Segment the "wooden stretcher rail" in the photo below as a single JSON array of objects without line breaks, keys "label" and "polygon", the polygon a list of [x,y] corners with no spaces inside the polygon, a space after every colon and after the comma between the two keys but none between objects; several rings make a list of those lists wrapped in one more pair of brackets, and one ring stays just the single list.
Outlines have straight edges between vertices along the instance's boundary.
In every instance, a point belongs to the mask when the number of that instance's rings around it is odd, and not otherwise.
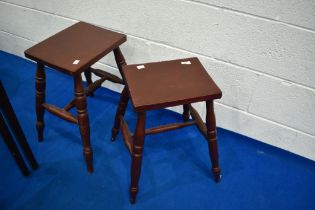
[{"label": "wooden stretcher rail", "polygon": [[65,106],[63,109],[67,111],[74,107],[75,105],[75,99],[74,99],[71,101],[66,105]]},{"label": "wooden stretcher rail", "polygon": [[99,69],[97,69],[91,68],[91,72],[95,74],[97,76],[102,77],[100,78],[106,77],[106,79],[110,81],[115,83],[124,84],[123,80],[117,76],[107,72],[103,71]]},{"label": "wooden stretcher rail", "polygon": [[193,108],[191,104],[188,105],[193,121],[194,120],[196,123],[197,127],[201,132],[205,138],[206,140],[207,138],[207,129],[205,124],[202,120],[200,116],[197,111]]},{"label": "wooden stretcher rail", "polygon": [[126,122],[123,117],[120,117],[120,121],[121,129],[123,137],[124,142],[130,154],[134,153],[133,152],[133,138],[131,133]]},{"label": "wooden stretcher rail", "polygon": [[46,110],[55,115],[69,122],[73,123],[78,124],[78,121],[76,117],[75,117],[69,112],[65,110],[50,104],[45,103],[41,105],[46,109]]},{"label": "wooden stretcher rail", "polygon": [[98,89],[107,78],[106,77],[102,77],[104,78],[101,78],[97,80],[88,86],[88,88],[86,92],[86,95],[90,96],[96,89]]},{"label": "wooden stretcher rail", "polygon": [[189,122],[179,123],[174,123],[151,128],[145,130],[145,135],[147,135],[163,132],[171,130],[173,130],[181,128],[195,124],[197,123],[194,121],[187,121]]}]

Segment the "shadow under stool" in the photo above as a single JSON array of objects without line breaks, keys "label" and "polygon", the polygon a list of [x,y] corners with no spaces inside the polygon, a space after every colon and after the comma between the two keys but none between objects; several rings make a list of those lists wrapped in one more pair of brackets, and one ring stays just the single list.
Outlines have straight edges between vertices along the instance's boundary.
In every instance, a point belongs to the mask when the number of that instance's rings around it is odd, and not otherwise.
[{"label": "shadow under stool", "polygon": [[[44,120],[44,114],[45,110],[71,123],[77,124],[80,130],[83,146],[83,153],[87,166],[88,172],[93,172],[93,159],[92,150],[90,142],[90,134],[89,119],[87,111],[86,95],[93,95],[93,91],[100,87],[103,82],[107,80],[117,83],[124,84],[123,80],[116,76],[102,70],[91,68],[92,65],[109,53],[113,51],[117,65],[120,71],[122,66],[126,65],[124,57],[120,50],[119,46],[127,40],[125,35],[108,30],[83,22],[79,22],[37,44],[25,51],[25,56],[37,62],[36,80],[36,111],[37,119],[36,124],[38,139],[41,142],[43,138]],[[45,102],[45,90],[46,85],[45,66],[48,66],[58,71],[66,74],[72,77],[74,81],[74,99],[72,100],[62,108],[57,107],[51,104]],[[86,92],[83,87],[81,73],[84,72],[88,85]],[[68,111],[76,106],[77,116],[73,115]],[[92,73],[101,78],[93,82],[91,78]]]},{"label": "shadow under stool", "polygon": [[[216,182],[220,182],[220,170],[218,158],[218,153],[216,131],[216,124],[213,101],[222,97],[222,92],[208,74],[198,59],[198,58],[183,59],[151,63],[124,66],[122,70],[122,75],[126,84],[122,92],[116,114],[114,125],[112,131],[112,141],[114,141],[120,128],[123,136],[124,142],[131,156],[131,172],[130,195],[130,202],[134,203],[136,199],[136,195],[139,189],[138,183],[141,171],[142,156],[144,147],[144,141],[145,135],[149,135],[185,127],[185,126],[196,125],[207,141],[209,149],[210,158],[212,165],[212,171]],[[183,122],[170,124],[146,129],[145,124],[147,111],[169,107],[178,105],[183,105]],[[136,129],[134,134],[130,132],[124,117],[129,98],[131,99],[132,105],[137,115]],[[206,125],[203,121],[198,113],[191,104],[197,102],[206,102]]]}]

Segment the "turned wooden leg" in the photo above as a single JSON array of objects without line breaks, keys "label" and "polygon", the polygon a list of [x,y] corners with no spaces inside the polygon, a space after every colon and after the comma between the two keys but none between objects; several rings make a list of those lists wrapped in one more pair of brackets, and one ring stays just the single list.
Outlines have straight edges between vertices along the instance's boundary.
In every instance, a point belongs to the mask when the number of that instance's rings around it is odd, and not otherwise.
[{"label": "turned wooden leg", "polygon": [[190,116],[189,111],[189,105],[188,104],[184,104],[183,107],[183,115],[182,113],[183,119],[185,122],[188,121]]},{"label": "turned wooden leg", "polygon": [[[84,71],[84,75],[86,79],[87,84],[88,88],[93,82],[92,79],[92,75],[91,70],[89,67],[88,69]],[[93,96],[94,95],[92,91],[90,94],[89,92],[89,96]]]},{"label": "turned wooden leg", "polygon": [[123,76],[122,71],[122,67],[126,65],[125,59],[119,47],[117,47],[117,48],[113,50],[114,54],[118,69],[119,69],[121,75]]},{"label": "turned wooden leg", "polygon": [[42,141],[43,139],[44,119],[44,112],[45,110],[42,104],[45,103],[45,95],[46,83],[45,68],[43,64],[39,63],[37,63],[37,68],[35,80],[36,84],[35,83],[36,95],[36,111],[37,119],[36,124],[38,139],[38,141]]},{"label": "turned wooden leg", "polygon": [[125,86],[121,94],[120,99],[119,105],[118,105],[115,117],[114,125],[112,129],[112,135],[111,140],[114,141],[118,133],[120,125],[120,116],[124,116],[127,106],[129,98],[129,96],[128,91],[126,86]]},{"label": "turned wooden leg", "polygon": [[206,107],[207,111],[206,115],[207,135],[208,138],[207,138],[210,155],[210,157],[212,165],[212,171],[216,182],[219,182],[221,177],[220,174],[220,170],[218,156],[218,150],[216,132],[216,123],[214,111],[213,102],[211,99],[210,101],[206,101]]},{"label": "turned wooden leg", "polygon": [[77,75],[74,79],[76,105],[78,117],[78,123],[82,140],[83,146],[83,152],[87,166],[87,169],[89,173],[93,172],[93,156],[91,147],[90,142],[90,135],[89,120],[86,107],[86,97],[84,92],[84,88],[83,88],[81,75]]},{"label": "turned wooden leg", "polygon": [[136,128],[134,139],[133,148],[131,168],[131,174],[130,195],[130,201],[131,203],[135,203],[136,197],[136,195],[139,189],[138,184],[141,172],[142,156],[144,145],[145,125],[146,112],[139,112],[138,115],[137,123]]}]

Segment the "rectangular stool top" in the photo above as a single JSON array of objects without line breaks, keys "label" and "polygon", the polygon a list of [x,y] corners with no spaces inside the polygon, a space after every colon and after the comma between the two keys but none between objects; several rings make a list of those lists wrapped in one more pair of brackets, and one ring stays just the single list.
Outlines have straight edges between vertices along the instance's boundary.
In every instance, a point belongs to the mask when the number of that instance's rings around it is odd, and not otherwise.
[{"label": "rectangular stool top", "polygon": [[43,41],[37,44],[25,51],[25,56],[31,59],[62,71],[72,75],[80,73],[110,52],[127,40],[125,35],[108,30],[83,22],[78,22]]},{"label": "rectangular stool top", "polygon": [[136,111],[142,111],[162,108],[196,102],[221,98],[222,92],[209,75],[200,62],[198,58],[186,58],[188,59],[183,59],[167,61],[152,63],[129,65],[123,67],[123,75],[128,87],[132,103]]}]

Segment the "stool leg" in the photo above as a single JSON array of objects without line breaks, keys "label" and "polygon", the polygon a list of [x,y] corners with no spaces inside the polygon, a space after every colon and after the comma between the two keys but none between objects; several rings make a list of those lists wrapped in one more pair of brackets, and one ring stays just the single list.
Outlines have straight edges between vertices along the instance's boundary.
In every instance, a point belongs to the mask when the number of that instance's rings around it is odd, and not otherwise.
[{"label": "stool leg", "polygon": [[121,94],[120,99],[119,105],[118,105],[115,117],[114,125],[112,129],[112,136],[111,140],[114,141],[118,133],[120,125],[120,116],[124,116],[127,106],[129,98],[129,96],[128,91],[126,86],[125,86]]},{"label": "stool leg", "polygon": [[216,123],[214,109],[212,100],[208,101],[206,101],[206,110],[207,108],[206,118],[207,132],[208,140],[207,138],[209,148],[211,163],[212,161],[212,171],[216,182],[219,182],[221,178],[220,174],[220,170],[218,156],[217,138],[216,133]]},{"label": "stool leg", "polygon": [[37,63],[36,79],[35,77],[36,83],[35,87],[36,91],[36,111],[37,119],[36,124],[38,139],[38,141],[42,141],[43,139],[44,119],[44,108],[41,104],[45,103],[45,96],[46,82],[45,69],[43,64],[39,63]]},{"label": "stool leg", "polygon": [[185,122],[188,121],[190,116],[189,111],[189,105],[188,104],[184,104],[183,107],[183,115],[182,113],[183,119]]},{"label": "stool leg", "polygon": [[[120,124],[120,116],[124,116],[125,112],[128,102],[129,98],[128,91],[126,87],[125,86],[121,94],[120,100],[116,113],[115,118],[114,125],[112,129],[112,134],[111,141],[113,141],[115,140],[119,130]],[[122,71],[122,67],[126,65],[125,59],[119,47],[113,50],[113,51],[116,63],[121,75],[123,76]]]},{"label": "stool leg", "polygon": [[122,67],[126,65],[125,59],[119,47],[117,47],[117,48],[113,50],[115,58],[116,63],[121,75],[123,76],[122,71]]},{"label": "stool leg", "polygon": [[131,174],[130,195],[130,201],[131,203],[135,203],[136,197],[136,195],[139,189],[138,184],[140,176],[141,170],[142,158],[142,154],[144,146],[145,125],[146,112],[139,112],[137,122],[135,134],[133,146],[131,169]]},{"label": "stool leg", "polygon": [[[89,67],[88,69],[84,71],[84,75],[86,79],[87,85],[88,86],[89,86],[93,83],[92,80],[92,75],[91,70]],[[94,93],[93,95],[93,92],[92,92],[88,95],[93,97]]]},{"label": "stool leg", "polygon": [[90,142],[90,134],[89,121],[88,114],[86,108],[86,98],[83,87],[81,75],[77,75],[74,79],[76,105],[78,117],[78,122],[83,145],[84,147],[83,152],[87,166],[87,169],[89,173],[93,172],[93,156],[91,147]]},{"label": "stool leg", "polygon": [[9,149],[16,162],[24,176],[28,176],[29,175],[29,171],[18,149],[10,132],[8,127],[5,123],[4,117],[3,116],[1,112],[0,113],[0,133],[3,137],[5,142]]}]

